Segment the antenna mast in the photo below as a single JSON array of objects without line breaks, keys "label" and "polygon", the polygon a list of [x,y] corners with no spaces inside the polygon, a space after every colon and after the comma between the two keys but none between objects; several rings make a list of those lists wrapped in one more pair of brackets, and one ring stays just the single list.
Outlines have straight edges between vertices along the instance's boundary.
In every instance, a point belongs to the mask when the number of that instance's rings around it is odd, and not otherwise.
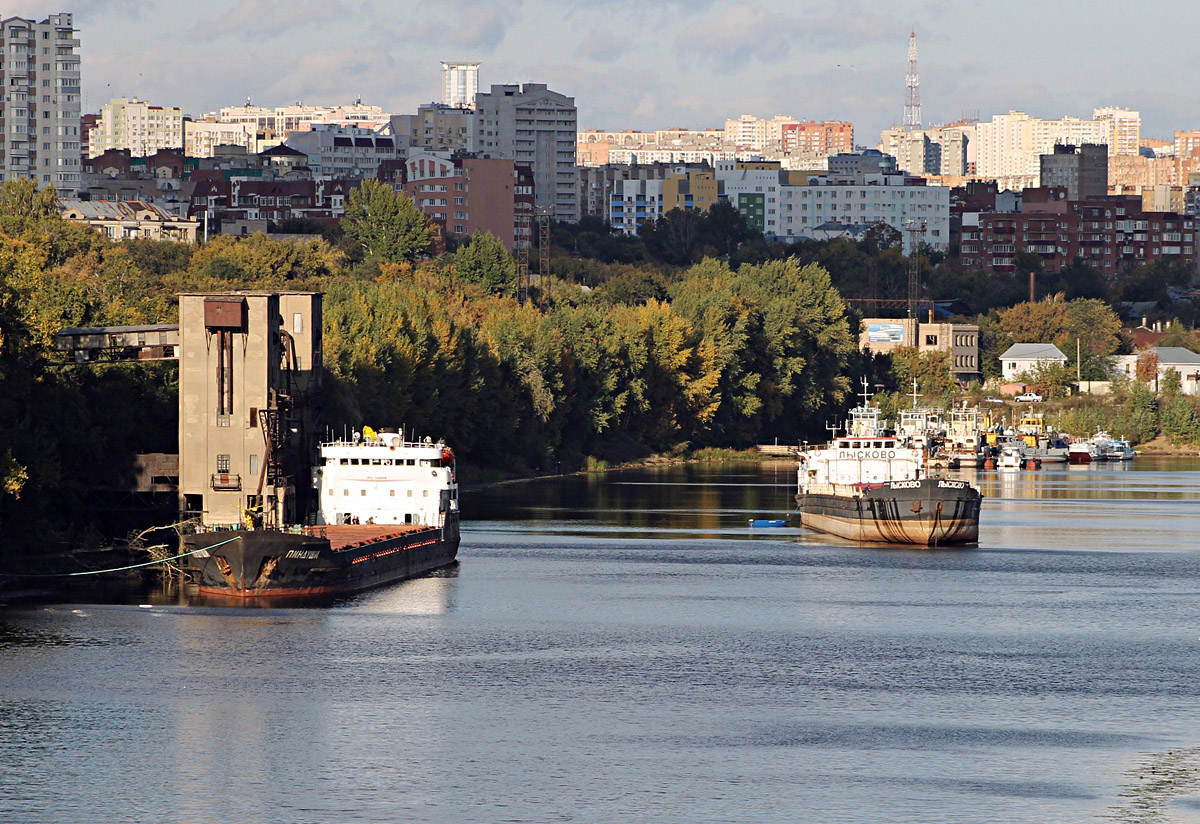
[{"label": "antenna mast", "polygon": [[903,126],[908,130],[921,129],[921,107],[919,93],[919,82],[915,28],[910,33],[908,56],[908,69],[906,77],[906,94]]}]

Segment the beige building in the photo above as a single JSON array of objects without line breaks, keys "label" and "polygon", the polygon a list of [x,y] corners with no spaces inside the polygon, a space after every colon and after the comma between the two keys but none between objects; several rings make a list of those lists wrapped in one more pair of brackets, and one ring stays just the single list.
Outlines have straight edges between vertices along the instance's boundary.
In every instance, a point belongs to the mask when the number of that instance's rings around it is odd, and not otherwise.
[{"label": "beige building", "polygon": [[258,153],[261,149],[260,132],[253,123],[223,123],[205,120],[199,121],[185,121],[184,126],[184,146],[186,155],[190,157],[214,157],[218,146],[229,145],[242,147],[251,153]]},{"label": "beige building", "polygon": [[322,307],[320,293],[248,291],[217,294],[186,294],[180,296],[179,446],[180,511],[210,527],[244,525],[247,512],[261,512],[266,525],[303,522],[308,510],[309,477],[297,477],[298,467],[306,466],[316,445],[316,400],[321,387]]},{"label": "beige building", "polygon": [[981,378],[979,360],[979,326],[972,324],[934,323],[913,322],[907,319],[868,318],[863,320],[860,335],[860,348],[876,353],[889,353],[901,348],[915,347],[921,352],[950,352],[952,359],[952,369],[957,380],[964,384]]},{"label": "beige building", "polygon": [[137,239],[167,240],[191,243],[195,242],[200,224],[198,220],[177,216],[155,204],[144,201],[118,201],[61,199],[58,204],[63,219],[85,222],[114,240]]},{"label": "beige building", "polygon": [[1140,112],[1118,107],[1104,107],[1093,110],[1093,121],[1105,123],[1108,134],[1109,157],[1135,157],[1139,154],[1140,144]]},{"label": "beige building", "polygon": [[181,108],[156,106],[136,98],[114,98],[102,106],[99,120],[89,137],[89,157],[96,157],[111,149],[128,149],[132,156],[149,156],[161,149],[170,148],[178,149],[184,147],[183,114]]},{"label": "beige building", "polygon": [[416,115],[392,115],[388,128],[401,147],[410,149],[414,153],[420,151],[446,150],[467,152],[472,150],[474,109],[464,107],[454,107],[441,104],[432,103],[419,106]]}]

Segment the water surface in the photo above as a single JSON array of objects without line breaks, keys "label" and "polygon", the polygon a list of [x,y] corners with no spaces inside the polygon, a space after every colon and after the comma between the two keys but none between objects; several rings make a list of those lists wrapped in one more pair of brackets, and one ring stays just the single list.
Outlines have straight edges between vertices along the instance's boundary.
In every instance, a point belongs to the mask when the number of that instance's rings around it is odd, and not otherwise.
[{"label": "water surface", "polygon": [[[379,822],[638,821],[979,822],[1200,821],[1191,768],[1199,766],[1200,543],[1194,537],[1200,506],[1194,461],[1138,459],[1134,464],[978,474],[985,498],[979,547],[933,551],[867,548],[797,529],[749,529],[746,521],[789,513],[795,473],[792,464],[685,466],[503,485],[463,496],[467,522],[458,568],[318,608],[250,609],[212,606],[162,594],[154,605],[74,603],[7,607],[0,616],[0,821]],[[1147,798],[1163,817],[1147,818],[1135,806]],[[1153,781],[1175,768],[1173,791]]]}]

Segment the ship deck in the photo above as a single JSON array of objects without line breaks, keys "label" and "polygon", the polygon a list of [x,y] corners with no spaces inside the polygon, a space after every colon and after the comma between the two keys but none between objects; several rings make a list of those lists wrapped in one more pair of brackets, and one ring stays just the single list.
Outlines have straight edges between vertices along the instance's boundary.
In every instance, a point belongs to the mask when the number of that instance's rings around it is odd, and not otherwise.
[{"label": "ship deck", "polygon": [[332,550],[337,551],[353,546],[382,540],[433,528],[422,525],[392,524],[375,525],[371,524],[328,524],[304,527],[304,535],[328,538]]}]

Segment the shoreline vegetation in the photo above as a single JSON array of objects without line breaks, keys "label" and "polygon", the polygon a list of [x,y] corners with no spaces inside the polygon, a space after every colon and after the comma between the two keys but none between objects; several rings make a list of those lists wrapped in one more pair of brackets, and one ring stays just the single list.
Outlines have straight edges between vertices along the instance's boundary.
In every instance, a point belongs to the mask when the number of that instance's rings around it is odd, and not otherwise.
[{"label": "shoreline vegetation", "polygon": [[[53,337],[60,328],[176,322],[179,293],[269,289],[323,292],[324,423],[332,428],[395,425],[452,443],[469,485],[579,471],[709,460],[758,460],[750,450],[757,443],[824,442],[865,379],[881,407],[904,408],[914,380],[926,401],[960,399],[948,353],[902,350],[883,356],[859,349],[860,315],[853,307],[876,283],[883,297],[903,293],[910,267],[897,233],[876,226],[864,239],[770,245],[727,203],[703,213],[670,213],[638,238],[618,237],[594,219],[553,227],[549,270],[518,300],[516,262],[497,238],[481,233],[448,250],[406,198],[371,180],[351,193],[340,229],[301,240],[215,234],[203,245],[112,238],[59,216],[54,192],[17,179],[0,185],[0,412],[10,424],[0,434],[0,563],[54,542],[99,546],[171,517],[123,506],[139,453],[178,452],[178,373],[170,362],[59,366]],[[964,273],[953,255],[923,248],[917,260],[931,296],[954,296],[975,307],[985,379],[999,367],[995,357],[1014,341],[1052,341],[1082,362],[1031,376],[1030,385],[1052,399],[1061,398],[1068,376],[1099,378],[1122,342],[1111,300],[1132,300],[1132,292],[1096,296],[1105,279],[1077,267],[1042,300],[1029,304],[1025,279]],[[1182,451],[1200,444],[1200,401],[1132,382],[1105,400],[1054,400],[1046,420],[1080,436],[1101,427],[1139,442],[1163,433]],[[1200,347],[1196,335],[1175,324],[1168,344]],[[1145,289],[1164,288],[1174,274],[1130,280]],[[981,386],[967,396],[982,400]]]}]

